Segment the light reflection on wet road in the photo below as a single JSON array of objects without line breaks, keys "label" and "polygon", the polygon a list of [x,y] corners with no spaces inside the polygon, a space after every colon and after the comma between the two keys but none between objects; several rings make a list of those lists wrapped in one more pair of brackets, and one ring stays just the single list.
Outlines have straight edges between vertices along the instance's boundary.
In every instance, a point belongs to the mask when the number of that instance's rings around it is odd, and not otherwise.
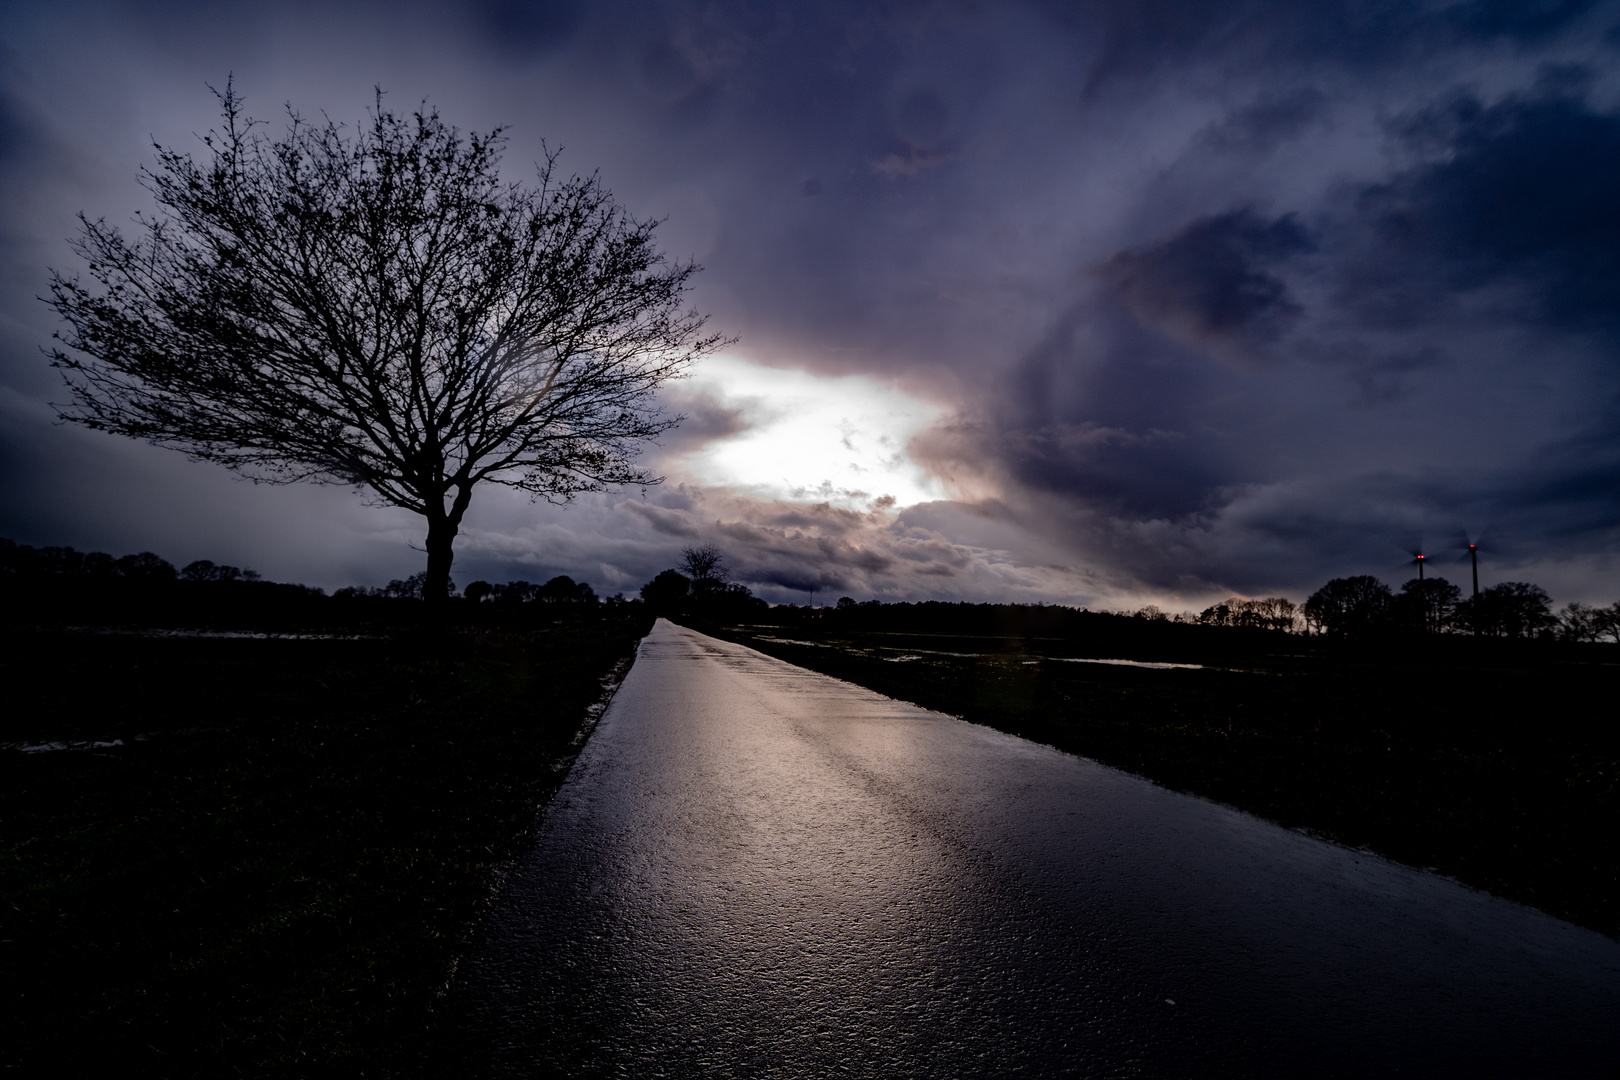
[{"label": "light reflection on wet road", "polygon": [[549,811],[536,848],[509,877],[480,945],[452,986],[443,1072],[476,1076],[797,1077],[848,1076],[1614,1076],[1620,1069],[1620,943],[1449,882],[1329,845],[1034,744],[927,712],[661,621]]}]

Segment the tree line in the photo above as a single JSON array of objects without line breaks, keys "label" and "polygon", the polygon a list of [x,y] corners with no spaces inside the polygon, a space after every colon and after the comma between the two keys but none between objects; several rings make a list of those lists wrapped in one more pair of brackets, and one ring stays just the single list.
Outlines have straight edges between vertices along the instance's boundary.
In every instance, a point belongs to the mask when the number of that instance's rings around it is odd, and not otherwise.
[{"label": "tree line", "polygon": [[[723,551],[712,545],[684,548],[677,566],[662,571],[639,589],[639,599],[660,614],[730,621],[757,619],[769,611],[776,620],[829,619],[854,626],[878,622],[952,626],[969,633],[973,626],[1017,633],[1067,633],[1076,617],[1088,621],[1129,616],[1138,621],[1356,638],[1432,634],[1620,643],[1620,601],[1602,607],[1573,602],[1555,612],[1546,590],[1525,582],[1502,582],[1468,598],[1444,578],[1411,579],[1397,591],[1370,574],[1332,579],[1299,605],[1284,597],[1230,598],[1198,612],[1168,613],[1154,605],[1115,614],[1052,605],[860,602],[844,595],[831,609],[769,604],[731,577]],[[163,585],[268,585],[255,570],[200,559],[178,567],[149,550],[122,556],[55,546],[37,548],[0,537],[0,576],[36,580],[72,580],[90,586],[150,588]],[[509,608],[525,605],[613,605],[636,602],[622,595],[599,597],[591,585],[560,574],[539,585],[521,579],[501,584],[475,580],[459,594],[452,580],[445,579],[445,598]],[[332,600],[425,600],[430,578],[426,571],[379,586],[350,586],[334,591]],[[299,585],[275,585],[311,596],[326,596],[323,589]]]},{"label": "tree line", "polygon": [[0,573],[28,577],[66,577],[108,580],[115,579],[149,582],[258,582],[262,578],[256,571],[205,560],[196,560],[179,568],[152,552],[147,551],[116,557],[104,552],[80,552],[71,547],[59,546],[34,547],[17,543],[9,538],[0,538]]},{"label": "tree line", "polygon": [[[318,587],[268,582],[256,571],[203,559],[178,567],[150,550],[118,557],[102,552],[81,552],[66,546],[35,547],[0,537],[0,579],[65,584],[116,589],[137,585],[147,591],[190,585],[229,586],[238,584],[295,590],[310,597],[326,597],[325,590]],[[600,599],[590,584],[559,575],[539,585],[520,580],[498,585],[476,580],[458,595],[467,603],[492,603],[506,607],[534,602],[576,604],[623,603],[623,596]],[[351,586],[338,589],[329,598],[336,601],[381,600],[425,600],[430,578],[426,570],[381,586]],[[445,599],[456,599],[458,594],[453,581],[445,580]]]},{"label": "tree line", "polygon": [[1173,616],[1152,605],[1131,613],[1139,618],[1217,626],[1244,627],[1333,636],[1362,637],[1407,634],[1463,634],[1514,639],[1551,638],[1575,642],[1620,641],[1620,601],[1603,607],[1571,602],[1555,613],[1549,594],[1540,586],[1523,582],[1504,582],[1483,590],[1477,596],[1464,598],[1459,587],[1442,578],[1410,579],[1397,591],[1372,575],[1331,579],[1299,606],[1282,597],[1251,599],[1231,598],[1196,614],[1188,612]]}]

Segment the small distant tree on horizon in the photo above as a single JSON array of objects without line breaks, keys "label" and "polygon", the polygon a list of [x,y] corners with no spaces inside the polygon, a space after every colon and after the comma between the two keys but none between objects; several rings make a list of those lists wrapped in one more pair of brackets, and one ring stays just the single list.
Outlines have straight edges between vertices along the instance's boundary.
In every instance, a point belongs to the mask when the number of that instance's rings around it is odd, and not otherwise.
[{"label": "small distant tree on horizon", "polygon": [[660,482],[632,461],[639,447],[679,421],[658,409],[654,391],[723,343],[682,300],[696,264],[666,261],[653,242],[657,223],[628,216],[595,176],[562,178],[548,152],[532,185],[504,182],[499,176],[503,131],[463,135],[428,108],[401,118],[381,106],[354,134],[332,121],[311,125],[289,108],[286,135],[274,140],[260,132],[230,85],[220,96],[224,126],[206,136],[204,160],[159,145],[156,168],[142,173],[159,213],[137,217],[137,240],[83,214],[74,249],[87,263],[92,288],[53,270],[48,301],[67,324],[50,356],[72,392],[61,418],[214,461],[257,481],[347,484],[426,518],[427,569],[420,595],[435,601],[448,596],[454,542],[476,486],[496,482],[554,502],[619,485]]},{"label": "small distant tree on horizon", "polygon": [[639,594],[643,601],[656,611],[666,613],[678,610],[686,601],[690,593],[690,579],[673,569],[663,570],[640,589]]},{"label": "small distant tree on horizon", "polygon": [[1388,586],[1370,574],[1331,580],[1309,598],[1301,609],[1308,621],[1328,634],[1343,635],[1363,634],[1380,627],[1387,618],[1393,595]]},{"label": "small distant tree on horizon", "polygon": [[688,579],[694,594],[701,594],[718,590],[724,587],[729,577],[729,570],[722,551],[712,543],[699,546],[683,548],[679,568]]}]

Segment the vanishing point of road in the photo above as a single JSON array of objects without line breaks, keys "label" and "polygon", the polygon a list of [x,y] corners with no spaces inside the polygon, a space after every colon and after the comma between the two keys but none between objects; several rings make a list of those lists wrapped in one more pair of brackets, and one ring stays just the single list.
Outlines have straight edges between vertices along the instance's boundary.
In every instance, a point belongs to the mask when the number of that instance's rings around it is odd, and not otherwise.
[{"label": "vanishing point of road", "polygon": [[939,715],[660,620],[548,812],[535,846],[506,881],[480,943],[451,987],[441,1074],[499,1077],[1495,1077],[1620,1075],[1620,943],[1450,881],[1308,837],[1058,751]]}]

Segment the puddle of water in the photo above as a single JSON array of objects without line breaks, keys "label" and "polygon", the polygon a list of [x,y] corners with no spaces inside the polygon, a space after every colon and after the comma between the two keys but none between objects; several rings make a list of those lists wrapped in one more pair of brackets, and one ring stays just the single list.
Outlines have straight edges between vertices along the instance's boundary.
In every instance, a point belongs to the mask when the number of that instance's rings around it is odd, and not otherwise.
[{"label": "puddle of water", "polygon": [[[1036,665],[1045,660],[1059,662],[1128,666],[1151,669],[1186,669],[1201,670],[1206,669],[1206,665],[1186,663],[1138,661],[1125,659],[1098,658],[1040,657],[1020,662],[1022,666]],[[956,652],[941,650],[920,649],[900,656],[880,657],[887,662],[901,663],[920,660],[928,656],[978,659],[1001,654]],[[761,636],[759,640],[776,643],[821,648],[842,648],[833,644],[775,637]]]},{"label": "puddle of water", "polygon": [[1149,662],[1120,659],[1051,657],[1043,659],[1065,662],[1129,666],[1154,669],[1204,669],[1206,665],[1183,663],[1157,662]]},{"label": "puddle of water", "polygon": [[131,636],[153,638],[187,638],[275,640],[376,640],[380,635],[341,633],[306,632],[224,631],[192,629],[132,628],[105,627],[67,627],[68,632],[83,633],[101,636]]},{"label": "puddle of water", "polygon": [[29,754],[44,753],[65,750],[75,750],[117,747],[125,745],[124,740],[120,738],[108,741],[100,740],[62,740],[37,743],[0,743],[0,749],[17,751]]}]

